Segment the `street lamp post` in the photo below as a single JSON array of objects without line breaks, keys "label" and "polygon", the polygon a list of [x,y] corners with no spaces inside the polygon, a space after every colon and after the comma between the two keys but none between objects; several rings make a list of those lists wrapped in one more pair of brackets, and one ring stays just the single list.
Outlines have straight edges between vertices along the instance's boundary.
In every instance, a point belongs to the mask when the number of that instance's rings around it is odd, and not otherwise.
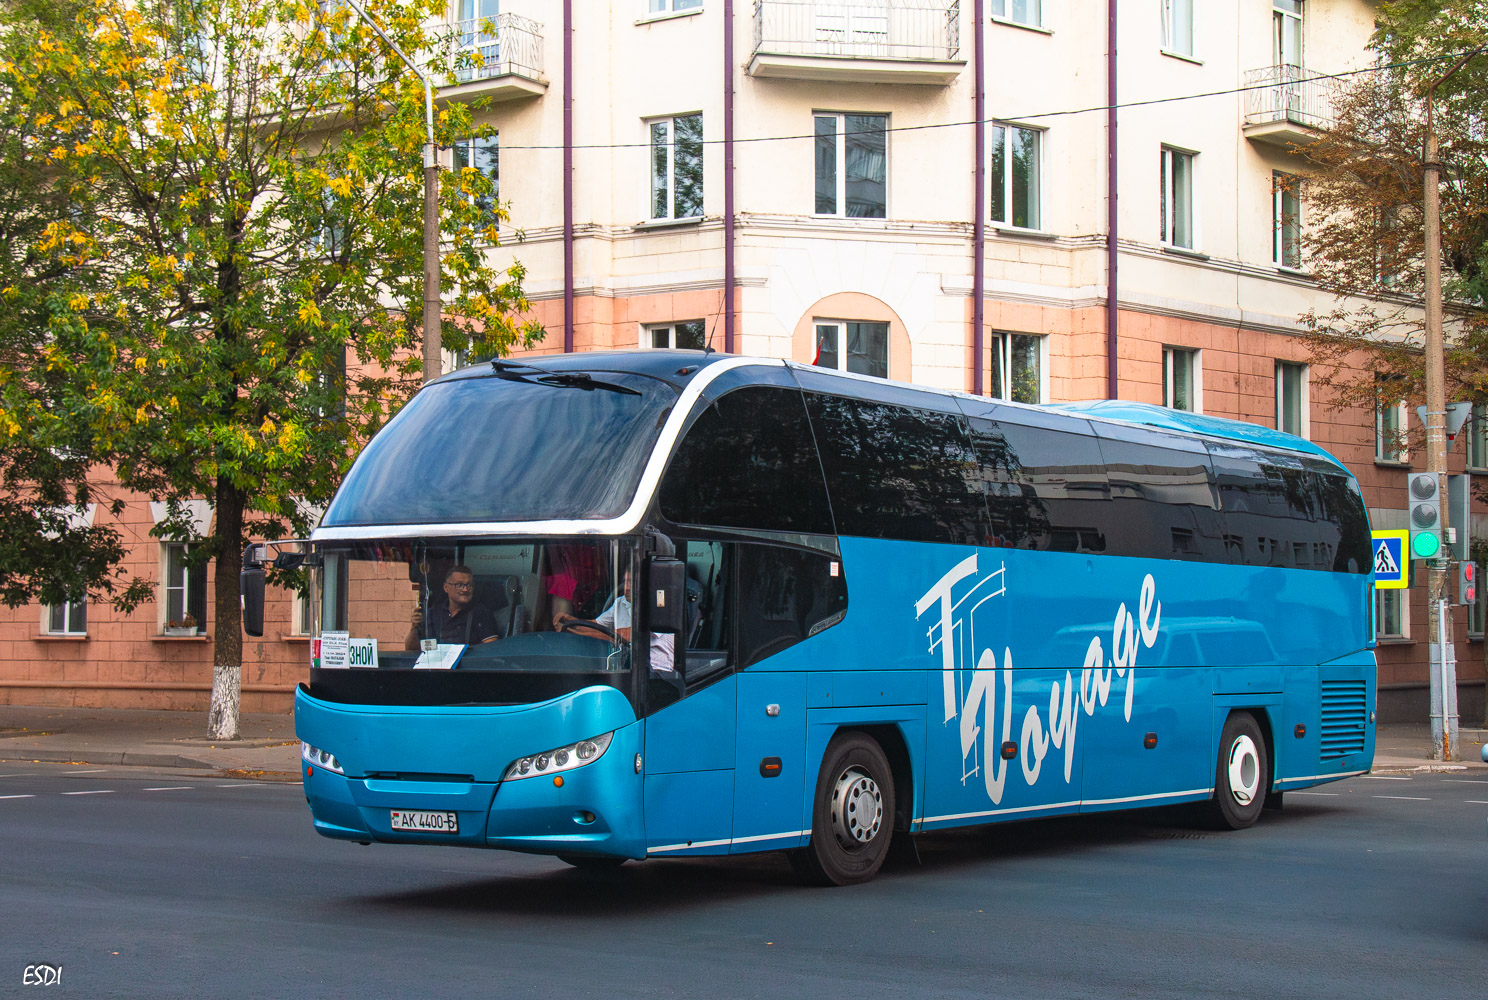
[{"label": "street lamp post", "polygon": [[442,373],[442,303],[440,289],[438,174],[437,147],[435,140],[433,106],[435,86],[430,78],[384,31],[381,27],[356,0],[345,1],[378,35],[422,82],[424,89],[427,136],[422,150],[424,179],[423,234],[423,265],[424,277],[423,300],[424,333],[423,344],[423,381],[427,383]]},{"label": "street lamp post", "polygon": [[[1485,48],[1481,47],[1463,56],[1427,90],[1426,136],[1423,163],[1424,186],[1423,205],[1424,218],[1426,410],[1427,455],[1428,469],[1442,485],[1447,482],[1446,402],[1445,391],[1443,311],[1441,298],[1440,169],[1437,138],[1434,128],[1434,97],[1436,89]],[[1447,594],[1449,562],[1444,553],[1428,561],[1428,622],[1430,653],[1431,714],[1434,758],[1449,761],[1459,758],[1455,655],[1451,646],[1452,628]],[[1443,504],[1442,534],[1451,527]],[[1467,524],[1457,528],[1466,532]]]}]

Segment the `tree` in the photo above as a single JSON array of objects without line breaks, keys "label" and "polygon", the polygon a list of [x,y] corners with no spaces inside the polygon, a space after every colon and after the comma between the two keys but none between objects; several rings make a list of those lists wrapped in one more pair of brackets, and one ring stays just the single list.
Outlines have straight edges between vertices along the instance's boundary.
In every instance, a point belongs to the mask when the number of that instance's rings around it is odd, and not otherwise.
[{"label": "tree", "polygon": [[[126,550],[122,537],[112,526],[93,526],[80,517],[99,496],[94,482],[95,444],[87,427],[87,380],[66,376],[47,354],[48,340],[37,333],[70,323],[67,295],[61,288],[74,256],[47,231],[53,222],[66,214],[67,200],[44,164],[28,155],[37,140],[37,130],[5,90],[0,90],[0,251],[0,601],[13,608],[37,598],[50,605],[75,600],[90,590],[127,611],[150,594],[142,581],[124,581],[118,566]],[[38,28],[71,29],[71,6],[23,0],[9,8],[8,30],[0,34],[0,59],[18,59]],[[82,363],[94,365],[100,355],[90,352]]]},{"label": "tree", "polygon": [[[1372,43],[1382,69],[1355,77],[1335,95],[1333,124],[1315,142],[1296,152],[1308,159],[1307,202],[1315,223],[1302,235],[1309,265],[1320,286],[1338,298],[1333,311],[1304,315],[1313,362],[1320,364],[1317,382],[1332,389],[1341,405],[1378,405],[1376,375],[1385,377],[1395,398],[1423,394],[1424,284],[1423,157],[1426,93],[1460,57],[1488,44],[1488,1],[1401,0],[1380,5]],[[1481,52],[1435,92],[1434,117],[1443,168],[1441,223],[1448,397],[1488,402],[1488,53]]]},{"label": "tree", "polygon": [[[315,508],[327,502],[357,450],[418,387],[421,310],[423,88],[395,54],[347,8],[327,10],[308,0],[82,0],[67,30],[38,29],[27,55],[0,63],[0,89],[15,96],[21,159],[42,165],[53,205],[33,246],[38,256],[63,256],[67,265],[25,294],[45,302],[50,315],[41,354],[47,371],[87,402],[60,422],[88,439],[93,457],[112,462],[120,483],[169,504],[170,515],[154,529],[162,539],[190,539],[184,500],[204,497],[212,506],[214,525],[191,558],[215,561],[214,671],[209,736],[236,737],[242,649],[239,574],[246,539],[305,534]],[[443,175],[440,203],[447,345],[496,355],[541,336],[540,327],[518,318],[528,307],[520,264],[497,271],[484,252],[505,216],[488,178],[473,169]],[[452,68],[427,26],[444,15],[444,0],[375,0],[364,5],[405,53],[431,52],[430,75],[446,79]],[[471,107],[453,102],[437,114],[441,145],[491,132],[473,124]],[[26,403],[44,396],[43,378],[33,369],[8,372],[12,396]],[[6,398],[0,422],[21,408]]]}]

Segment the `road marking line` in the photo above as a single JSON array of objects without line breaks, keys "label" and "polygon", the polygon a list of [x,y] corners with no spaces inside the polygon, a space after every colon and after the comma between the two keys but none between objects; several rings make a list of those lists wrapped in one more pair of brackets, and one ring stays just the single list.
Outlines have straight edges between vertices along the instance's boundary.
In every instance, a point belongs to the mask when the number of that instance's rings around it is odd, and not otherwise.
[{"label": "road marking line", "polygon": [[59,794],[71,796],[98,794],[112,794],[115,790],[109,789],[107,790],[93,790],[79,791],[63,792]]},{"label": "road marking line", "polygon": [[151,792],[158,791],[181,790],[188,790],[194,786],[168,786],[166,787],[151,787],[145,788],[142,790]]},{"label": "road marking line", "polygon": [[1404,800],[1413,801],[1432,801],[1427,797],[1399,796],[1381,795],[1375,795],[1371,798],[1382,799]]},{"label": "road marking line", "polygon": [[1317,796],[1336,797],[1341,793],[1310,792],[1312,791],[1287,791],[1286,795]]},{"label": "road marking line", "polygon": [[37,776],[40,772],[28,772],[26,773],[14,773],[0,774],[0,778]]},{"label": "road marking line", "polygon": [[13,794],[11,795],[6,795],[0,796],[0,799],[18,799],[36,797],[32,794]]},{"label": "road marking line", "polygon": [[1366,775],[1361,776],[1368,780],[1408,781],[1413,779],[1407,776]]},{"label": "road marking line", "polygon": [[103,773],[108,769],[92,769],[90,770],[77,770],[62,772],[64,774],[82,774]]},{"label": "road marking line", "polygon": [[1488,805],[1488,800],[1465,800],[1466,804],[1477,804]]},{"label": "road marking line", "polygon": [[1473,779],[1442,779],[1446,782],[1451,783],[1463,783],[1488,784],[1488,781]]}]

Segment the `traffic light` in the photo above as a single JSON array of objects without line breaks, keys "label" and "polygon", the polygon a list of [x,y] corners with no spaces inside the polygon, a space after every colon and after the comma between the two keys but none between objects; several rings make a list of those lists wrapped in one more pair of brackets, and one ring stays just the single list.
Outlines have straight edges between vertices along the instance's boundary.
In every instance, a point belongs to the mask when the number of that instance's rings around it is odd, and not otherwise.
[{"label": "traffic light", "polygon": [[1413,474],[1410,478],[1409,489],[1409,519],[1411,554],[1413,558],[1429,559],[1439,556],[1442,546],[1441,513],[1442,498],[1441,484],[1438,476],[1430,472]]},{"label": "traffic light", "polygon": [[1476,592],[1477,584],[1476,563],[1469,561],[1459,562],[1458,579],[1458,604],[1470,606],[1476,604],[1477,600]]}]

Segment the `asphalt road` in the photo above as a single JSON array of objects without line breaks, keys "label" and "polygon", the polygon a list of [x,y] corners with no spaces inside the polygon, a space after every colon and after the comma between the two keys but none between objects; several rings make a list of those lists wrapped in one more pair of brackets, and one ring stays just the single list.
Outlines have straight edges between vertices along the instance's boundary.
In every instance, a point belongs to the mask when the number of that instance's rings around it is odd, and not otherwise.
[{"label": "asphalt road", "polygon": [[[1197,831],[1151,813],[1034,822],[921,837],[919,864],[897,858],[871,884],[847,889],[801,888],[782,858],[635,862],[605,877],[581,873],[550,859],[459,849],[360,846],[323,840],[313,833],[298,785],[155,777],[76,765],[0,765],[0,995],[167,997],[815,997],[1473,997],[1488,992],[1488,781],[1434,775],[1355,779],[1289,798],[1252,830],[1227,834]],[[63,967],[57,986],[22,985],[25,969],[39,963]]]}]

